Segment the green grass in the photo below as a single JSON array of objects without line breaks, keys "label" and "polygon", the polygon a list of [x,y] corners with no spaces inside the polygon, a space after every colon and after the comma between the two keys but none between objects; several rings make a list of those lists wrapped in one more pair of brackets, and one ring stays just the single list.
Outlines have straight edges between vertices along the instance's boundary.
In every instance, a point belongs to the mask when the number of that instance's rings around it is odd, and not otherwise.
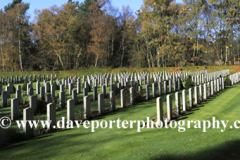
[{"label": "green grass", "polygon": [[[102,129],[98,128],[94,133],[89,129],[84,129],[82,125],[79,129],[67,130],[67,129],[43,135],[30,140],[10,145],[0,149],[1,159],[88,159],[160,159],[178,159],[182,158],[187,159],[237,159],[240,155],[239,149],[240,145],[239,141],[240,129],[230,129],[229,127],[223,132],[218,129],[207,129],[207,132],[202,132],[202,129],[186,129],[186,131],[180,133],[177,129],[141,129],[141,132],[137,132],[137,128],[135,124],[133,129],[118,129],[114,124],[112,129]],[[239,119],[240,105],[239,106],[240,87],[240,83],[233,87],[229,87],[195,108],[183,116],[178,119],[181,120],[211,120],[213,116],[218,120],[229,120],[228,125],[232,125],[234,121]],[[116,120],[119,118],[122,120],[142,120],[146,121],[146,116],[152,119],[156,117],[156,99],[151,99],[150,101],[141,103],[140,104],[128,107],[97,118],[99,121],[104,120]],[[166,105],[163,110],[166,111]]]}]

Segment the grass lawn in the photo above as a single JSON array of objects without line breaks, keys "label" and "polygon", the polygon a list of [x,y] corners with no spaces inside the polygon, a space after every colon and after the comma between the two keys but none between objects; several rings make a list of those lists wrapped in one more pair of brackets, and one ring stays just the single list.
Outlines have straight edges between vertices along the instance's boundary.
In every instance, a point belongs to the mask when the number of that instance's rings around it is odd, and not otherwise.
[{"label": "grass lawn", "polygon": [[[0,155],[1,159],[88,159],[173,159],[224,159],[239,159],[240,153],[240,142],[239,144],[240,129],[230,129],[229,127],[234,121],[239,119],[240,105],[239,106],[240,88],[240,83],[222,91],[196,107],[185,115],[176,120],[212,120],[212,117],[216,117],[217,120],[228,120],[228,128],[223,132],[219,129],[207,129],[207,132],[202,132],[202,129],[193,129],[193,124],[191,129],[186,128],[186,132],[178,132],[178,129],[168,129],[164,128],[160,129],[155,128],[141,129],[141,132],[137,132],[137,124],[133,125],[133,129],[119,129],[113,123],[113,128],[97,129],[93,133],[90,129],[84,129],[83,126],[70,130],[66,129],[36,137],[33,139],[10,145],[0,149]],[[156,116],[156,98],[149,101],[145,102],[119,110],[97,118],[99,121],[106,120],[116,120],[119,118],[122,120],[142,120],[146,121],[146,116],[153,120]],[[166,105],[164,105],[164,110],[166,113]]]}]

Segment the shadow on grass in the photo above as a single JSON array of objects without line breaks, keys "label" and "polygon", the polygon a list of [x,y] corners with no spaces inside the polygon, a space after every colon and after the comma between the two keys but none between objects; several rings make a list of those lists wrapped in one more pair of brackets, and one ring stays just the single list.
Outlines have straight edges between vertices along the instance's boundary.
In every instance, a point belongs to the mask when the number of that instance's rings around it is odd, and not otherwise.
[{"label": "shadow on grass", "polygon": [[153,158],[150,154],[149,159],[149,160],[168,159],[168,160],[183,159],[187,160],[190,159],[197,159],[212,160],[219,159],[238,160],[240,156],[239,148],[240,146],[240,140],[238,140],[236,141],[226,142],[214,148],[212,148],[202,149],[202,151],[190,154],[191,153],[187,153],[182,155],[170,155],[166,153],[167,154],[155,155]]},{"label": "shadow on grass", "polygon": [[0,147],[0,149],[5,150],[10,148],[14,148],[21,147],[27,144],[28,143],[19,143],[21,144],[17,143],[19,144],[10,145],[5,148],[4,147]]},{"label": "shadow on grass", "polygon": [[216,94],[210,97],[206,100],[203,101],[197,105],[195,105],[191,108],[187,108],[187,112],[176,117],[173,117],[173,119],[177,121],[182,120],[188,118],[187,115],[195,114],[194,113],[194,111],[196,111],[200,110],[200,107],[204,107],[207,104],[213,100],[217,97],[224,93],[227,89],[233,88],[233,86],[227,86],[225,89],[215,93]]},{"label": "shadow on grass", "polygon": [[50,134],[46,134],[44,135],[35,137],[34,139],[40,139],[50,137],[54,135]]}]

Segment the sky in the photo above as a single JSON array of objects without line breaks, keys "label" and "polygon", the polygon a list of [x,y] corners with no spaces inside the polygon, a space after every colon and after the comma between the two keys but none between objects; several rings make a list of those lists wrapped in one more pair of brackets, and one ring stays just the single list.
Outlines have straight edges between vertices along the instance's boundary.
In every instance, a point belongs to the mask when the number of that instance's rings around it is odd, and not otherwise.
[{"label": "sky", "polygon": [[[30,7],[28,11],[28,15],[30,16],[30,23],[34,18],[34,10],[36,9],[40,10],[44,9],[49,8],[54,5],[58,6],[58,7],[65,3],[67,3],[68,0],[22,0],[22,2],[26,3],[30,3]],[[129,5],[133,12],[135,12],[140,9],[141,5],[143,4],[143,0],[111,0],[111,4],[115,7],[119,8],[120,9],[123,7],[121,6],[125,6]],[[12,0],[0,0],[0,9],[3,9],[5,5],[12,2]],[[178,3],[182,3],[182,0],[175,0],[177,4]],[[75,1],[79,1],[79,3],[84,2],[84,0],[72,0]]]}]

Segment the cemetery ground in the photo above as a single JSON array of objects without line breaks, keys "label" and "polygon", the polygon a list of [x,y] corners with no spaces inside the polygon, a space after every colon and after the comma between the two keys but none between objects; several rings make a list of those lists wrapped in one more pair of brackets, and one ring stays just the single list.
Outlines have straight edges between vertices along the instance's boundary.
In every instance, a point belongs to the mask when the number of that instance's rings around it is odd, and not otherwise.
[{"label": "cemetery ground", "polygon": [[[133,125],[133,129],[118,129],[114,124],[112,129],[108,128],[105,129],[99,128],[92,132],[90,128],[86,129],[81,126],[80,128],[68,129],[60,129],[56,131],[34,137],[35,138],[10,144],[5,147],[0,148],[0,153],[1,159],[160,159],[213,159],[237,159],[240,155],[239,151],[240,143],[239,144],[240,129],[230,129],[229,127],[235,120],[239,120],[239,116],[240,108],[239,109],[240,84],[232,86],[226,86],[226,88],[187,112],[186,114],[174,120],[184,120],[212,120],[212,117],[216,117],[217,120],[228,120],[228,127],[222,133],[223,126],[219,129],[207,129],[207,132],[202,132],[202,129],[186,129],[185,132],[178,132],[178,128],[174,129],[168,128],[141,129],[141,132],[137,132],[137,125]],[[144,120],[146,123],[146,116],[152,120],[156,118],[156,97],[147,101],[139,103],[104,115],[99,117],[95,117],[93,120],[105,121],[121,119],[122,120]],[[61,117],[66,117],[67,112],[66,108],[56,111],[57,120],[61,120]],[[3,107],[0,111],[10,116],[11,107]],[[41,114],[33,118],[36,119],[46,120],[46,114]],[[91,110],[97,110],[97,100],[91,103]],[[166,95],[162,95],[164,106],[164,113],[166,113]],[[82,103],[75,106],[75,111],[81,112]],[[116,106],[119,106],[119,94],[116,98]],[[66,88],[66,99],[71,99]],[[78,95],[78,99],[82,101],[82,93]],[[14,122],[11,128],[17,128],[16,123]],[[55,90],[57,99],[59,90]],[[101,88],[98,88],[98,93],[101,93]],[[36,85],[34,81],[33,88],[35,89]],[[174,97],[172,100],[174,110]],[[88,94],[91,98],[92,91]],[[106,91],[109,93],[109,86]],[[174,95],[173,92],[168,94]],[[144,85],[142,85],[144,92]]]}]

